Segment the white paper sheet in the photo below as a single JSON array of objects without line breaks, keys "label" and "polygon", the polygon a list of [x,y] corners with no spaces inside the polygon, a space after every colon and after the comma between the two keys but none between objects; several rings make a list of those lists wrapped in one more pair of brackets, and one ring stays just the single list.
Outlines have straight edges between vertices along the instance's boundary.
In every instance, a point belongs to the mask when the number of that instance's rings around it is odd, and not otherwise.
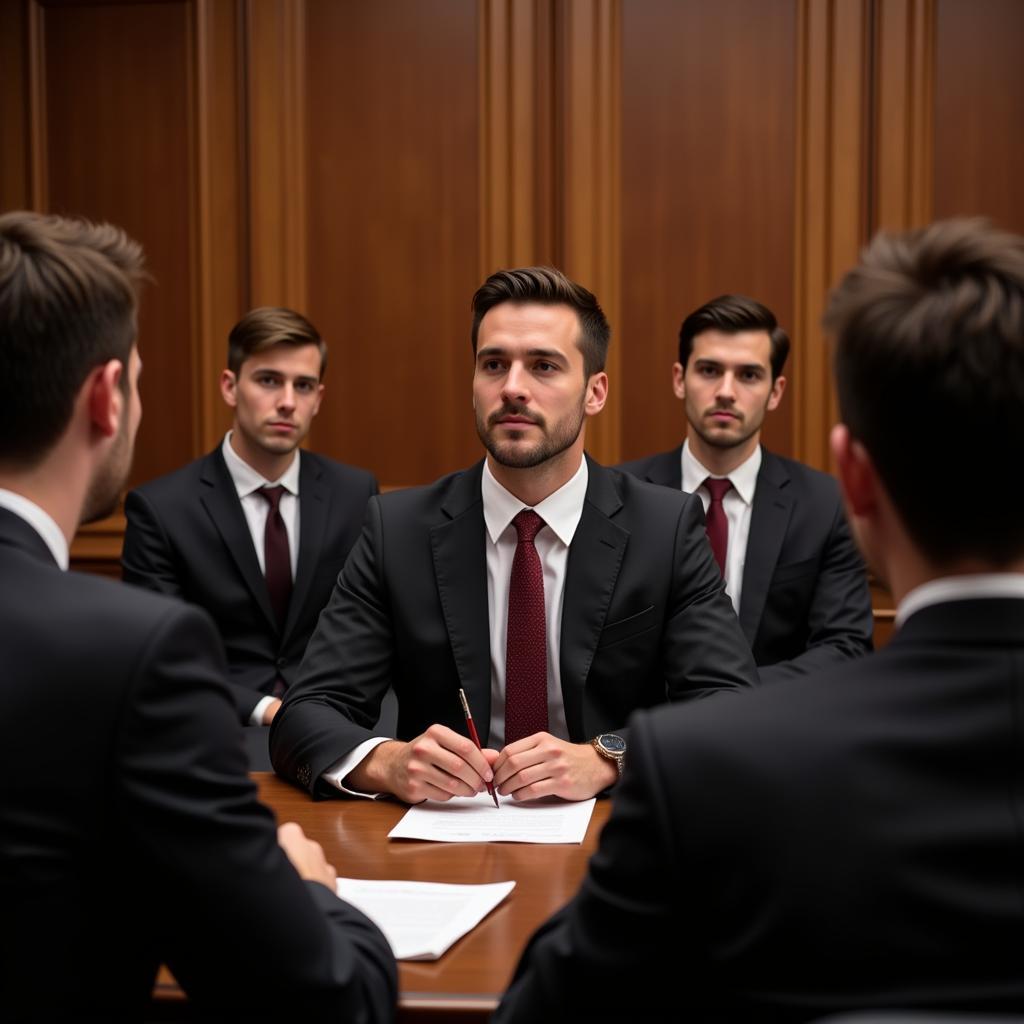
[{"label": "white paper sheet", "polygon": [[476,885],[350,879],[337,878],[337,894],[367,915],[383,932],[397,960],[436,960],[455,942],[472,929],[509,894],[515,885],[514,881]]},{"label": "white paper sheet", "polygon": [[388,835],[392,839],[404,838],[446,842],[511,842],[557,844],[581,844],[585,836],[595,803],[594,799],[577,802],[569,802],[554,798],[520,803],[509,797],[499,797],[500,808],[495,808],[490,796],[484,792],[470,798],[455,798],[446,802],[425,801],[410,808]]}]

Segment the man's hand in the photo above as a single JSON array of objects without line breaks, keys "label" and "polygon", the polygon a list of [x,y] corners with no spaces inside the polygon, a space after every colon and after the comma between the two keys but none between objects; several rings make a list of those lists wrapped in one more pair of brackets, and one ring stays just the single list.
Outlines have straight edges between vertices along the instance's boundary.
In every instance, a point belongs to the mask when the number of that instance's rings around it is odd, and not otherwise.
[{"label": "man's hand", "polygon": [[617,781],[618,771],[614,764],[599,755],[592,745],[568,743],[543,731],[504,747],[494,764],[494,781],[500,795],[511,795],[518,801],[554,795],[567,800],[588,800]]},{"label": "man's hand", "polygon": [[442,725],[434,724],[424,733],[407,743],[396,741],[379,744],[346,778],[346,785],[361,791],[391,793],[408,803],[416,803],[426,799],[445,801],[455,796],[472,796],[485,789],[492,776],[491,764],[499,756],[495,750],[479,751],[473,741]]},{"label": "man's hand", "polygon": [[265,709],[262,716],[262,725],[269,726],[280,709],[282,705],[281,699],[274,699]]},{"label": "man's hand", "polygon": [[326,857],[320,844],[306,837],[301,827],[295,821],[280,825],[278,829],[278,842],[302,879],[318,882],[328,887],[332,892],[336,891],[337,876],[334,867],[326,861]]}]

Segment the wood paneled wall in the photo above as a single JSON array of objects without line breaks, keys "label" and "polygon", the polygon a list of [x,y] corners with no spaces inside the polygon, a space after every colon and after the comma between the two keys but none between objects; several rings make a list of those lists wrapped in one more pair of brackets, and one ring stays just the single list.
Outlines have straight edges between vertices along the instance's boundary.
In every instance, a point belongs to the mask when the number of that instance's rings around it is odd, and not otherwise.
[{"label": "wood paneled wall", "polygon": [[[819,319],[826,291],[877,227],[901,228],[953,213],[981,213],[1024,232],[1023,63],[1024,5],[1014,0],[330,0],[16,0],[0,5],[0,206],[71,212],[118,222],[145,244],[154,281],[145,294],[140,329],[145,410],[133,482],[168,471],[216,444],[229,419],[215,388],[231,323],[254,304],[288,303],[311,315],[331,345],[327,396],[311,442],[316,449],[374,470],[386,487],[426,482],[479,457],[470,408],[469,300],[480,280],[498,266],[553,262],[596,291],[612,321],[611,401],[589,432],[589,449],[605,462],[636,456],[679,442],[683,416],[668,387],[679,321],[689,309],[722,290],[748,291],[772,306],[793,335],[789,392],[766,429],[772,447],[827,469],[827,434],[835,413]],[[117,520],[86,538],[90,555],[117,548]]]}]

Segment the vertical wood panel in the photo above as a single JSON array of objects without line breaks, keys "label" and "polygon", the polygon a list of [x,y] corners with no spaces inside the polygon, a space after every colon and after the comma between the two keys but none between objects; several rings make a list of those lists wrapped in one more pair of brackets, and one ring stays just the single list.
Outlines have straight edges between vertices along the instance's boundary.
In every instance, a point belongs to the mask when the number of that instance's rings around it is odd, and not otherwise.
[{"label": "vertical wood panel", "polygon": [[554,197],[556,169],[554,65],[554,7],[551,0],[481,0],[480,7],[479,65],[480,69],[480,281],[499,268],[558,263],[562,260],[556,241],[558,233],[554,217]]},{"label": "vertical wood panel", "polygon": [[[686,428],[682,408],[671,392],[670,367],[676,358],[678,329],[683,317],[696,306],[725,291],[751,294],[773,309],[785,327],[793,328],[793,287],[795,156],[796,5],[733,0],[710,4],[694,0],[632,0],[622,5],[622,223],[622,458],[637,457],[678,443]],[[792,451],[793,394],[766,423],[766,443],[786,454]],[[792,383],[797,393],[810,386],[797,365]]]},{"label": "vertical wood panel", "polygon": [[195,450],[192,289],[192,145],[190,5],[184,3],[53,6],[43,6],[41,49],[45,82],[46,192],[42,206],[51,211],[116,222],[143,243],[155,284],[146,288],[140,316],[140,347],[145,365],[142,387],[146,410],[138,436],[133,481],[144,480],[190,459]]},{"label": "vertical wood panel", "polygon": [[621,13],[619,0],[566,0],[563,8],[561,97],[562,151],[559,187],[561,218],[562,266],[566,273],[595,293],[610,322],[613,340],[608,354],[609,398],[604,410],[587,425],[587,449],[600,461],[613,464],[621,459],[624,361],[620,334],[621,174]]},{"label": "vertical wood panel", "polygon": [[797,137],[794,362],[796,393],[790,396],[795,417],[793,455],[814,467],[828,469],[830,462],[828,436],[836,414],[829,353],[820,325],[827,288],[854,262],[867,233],[868,188],[869,5],[867,0],[799,0],[799,87],[796,101]]},{"label": "vertical wood panel", "polygon": [[1024,61],[1020,50],[1024,36],[1024,5],[1017,0],[938,0],[936,27],[935,135],[934,156],[934,213],[936,217],[983,213],[1010,230],[1024,233],[1024,147],[1020,139],[1024,121]]},{"label": "vertical wood panel", "polygon": [[471,411],[470,299],[480,280],[478,8],[471,0],[392,0],[388,3],[342,5],[329,0],[310,0],[306,7],[308,127],[308,311],[332,348],[326,395],[314,433],[314,448],[374,469],[385,485],[421,483],[476,460],[480,454]]},{"label": "vertical wood panel", "polygon": [[3,143],[0,147],[0,211],[31,208],[32,204],[32,174],[29,88],[31,69],[29,58],[29,29],[26,6],[19,4],[0,4],[0,121]]},{"label": "vertical wood panel", "polygon": [[873,141],[874,163],[874,190],[871,224],[872,233],[879,228],[899,230],[926,223],[932,216],[932,162],[934,103],[933,89],[935,0],[878,0],[874,42],[876,58],[875,128]]},{"label": "vertical wood panel", "polygon": [[250,225],[249,282],[251,306],[284,305],[303,312],[307,306],[307,261],[305,38],[305,3],[301,0],[246,0],[248,192]]}]

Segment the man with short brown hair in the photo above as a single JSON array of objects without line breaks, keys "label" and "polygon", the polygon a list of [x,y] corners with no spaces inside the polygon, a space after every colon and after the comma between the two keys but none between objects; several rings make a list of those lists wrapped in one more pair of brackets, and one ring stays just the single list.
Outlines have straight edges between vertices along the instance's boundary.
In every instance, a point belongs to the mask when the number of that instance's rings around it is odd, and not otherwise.
[{"label": "man with short brown hair", "polygon": [[378,490],[372,474],[300,449],[321,404],[327,349],[317,330],[304,316],[286,308],[259,308],[248,313],[231,331],[220,386],[223,399],[234,411],[234,426],[216,450],[181,469],[137,488],[126,499],[127,527],[122,561],[125,581],[179,597],[205,608],[216,621],[226,648],[232,688],[242,723],[267,726],[276,714],[346,556],[357,537],[368,498]]},{"label": "man with short brown hair", "polygon": [[94,576],[67,572],[69,544],[80,522],[109,513],[125,483],[141,413],[134,293],[142,272],[142,249],[114,227],[29,213],[0,216],[0,715],[0,993],[5,1021],[141,1020],[146,1014],[158,966],[167,963],[203,1019],[391,1020],[397,988],[394,960],[384,937],[367,918],[335,897],[335,870],[294,822],[277,829],[247,775],[236,716],[224,680],[223,654],[210,618],[198,609]]}]

